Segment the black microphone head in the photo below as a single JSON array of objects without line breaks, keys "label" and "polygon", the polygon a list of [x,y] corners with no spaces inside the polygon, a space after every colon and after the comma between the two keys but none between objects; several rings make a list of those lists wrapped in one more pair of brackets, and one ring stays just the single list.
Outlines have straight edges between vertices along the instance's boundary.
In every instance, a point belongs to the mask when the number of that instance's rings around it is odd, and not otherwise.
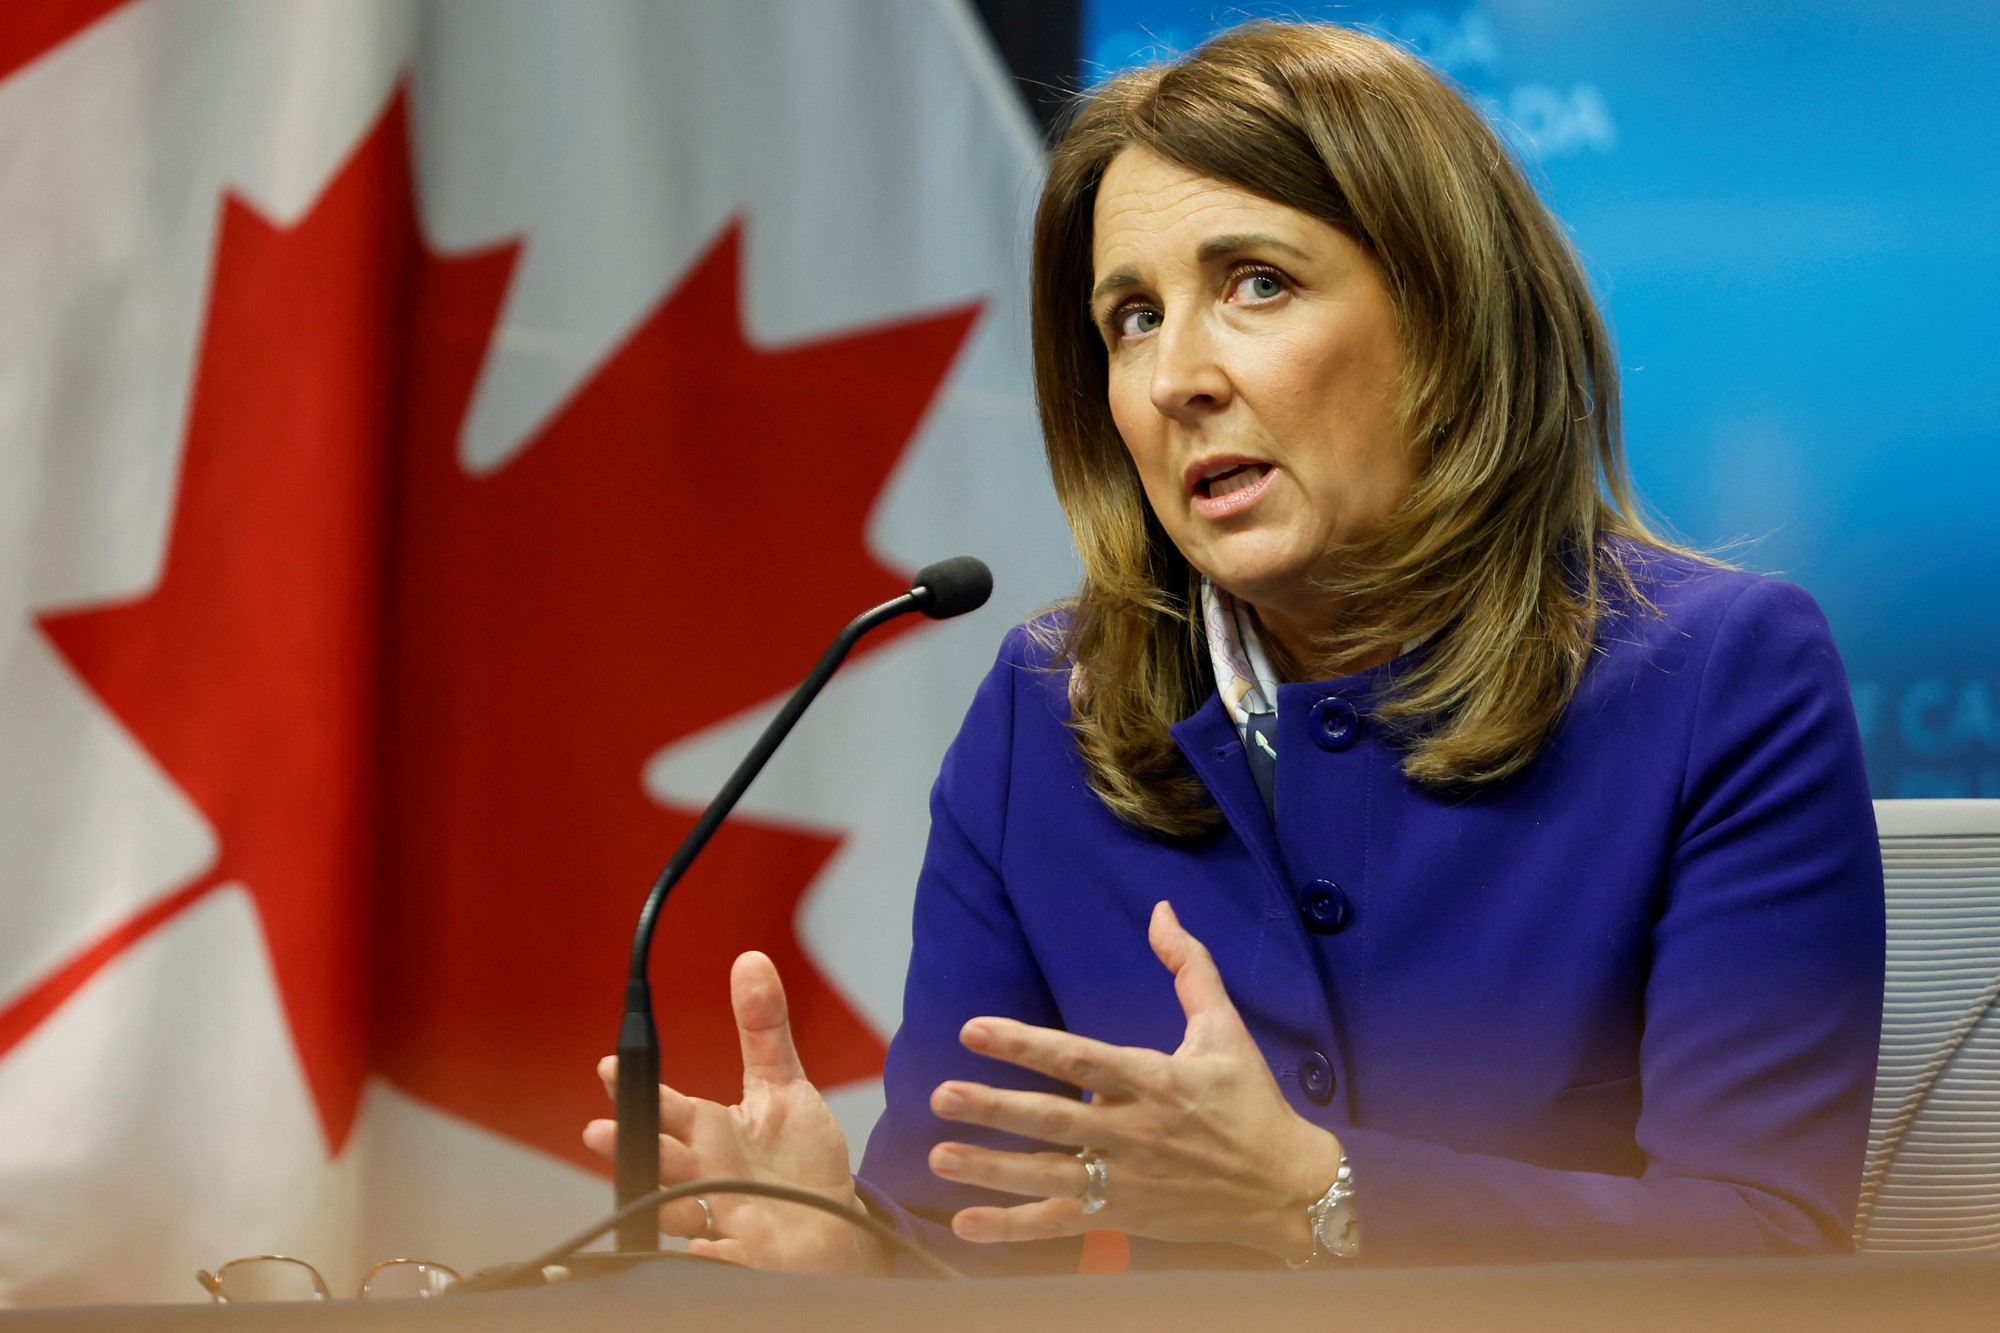
[{"label": "black microphone head", "polygon": [[920,569],[913,580],[911,591],[923,613],[931,619],[946,619],[972,611],[985,604],[991,594],[993,583],[991,571],[982,561],[970,556],[958,556],[939,561]]}]

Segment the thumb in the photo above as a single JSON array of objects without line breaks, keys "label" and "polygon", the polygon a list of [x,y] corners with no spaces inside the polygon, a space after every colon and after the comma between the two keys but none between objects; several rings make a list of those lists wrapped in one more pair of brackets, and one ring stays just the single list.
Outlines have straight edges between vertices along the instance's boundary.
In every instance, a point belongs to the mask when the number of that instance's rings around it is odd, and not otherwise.
[{"label": "thumb", "polygon": [[1183,927],[1168,901],[1157,903],[1149,927],[1149,941],[1157,957],[1174,975],[1176,993],[1188,1021],[1183,1050],[1212,1050],[1251,1040],[1207,947]]},{"label": "thumb", "polygon": [[792,1037],[784,991],[774,964],[764,953],[752,951],[739,955],[731,970],[731,999],[741,1046],[746,1092],[753,1083],[782,1084],[805,1079]]}]

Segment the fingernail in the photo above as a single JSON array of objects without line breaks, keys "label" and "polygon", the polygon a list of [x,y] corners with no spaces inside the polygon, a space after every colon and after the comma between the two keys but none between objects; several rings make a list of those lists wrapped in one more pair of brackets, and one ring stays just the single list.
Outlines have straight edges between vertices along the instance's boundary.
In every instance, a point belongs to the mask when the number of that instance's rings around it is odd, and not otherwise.
[{"label": "fingernail", "polygon": [[935,1171],[948,1172],[957,1170],[962,1164],[962,1155],[950,1147],[939,1146],[932,1151],[932,1164]]},{"label": "fingernail", "polygon": [[963,1043],[967,1044],[982,1043],[988,1040],[992,1035],[990,1027],[977,1019],[967,1022],[962,1030],[961,1037]]},{"label": "fingernail", "polygon": [[939,1089],[933,1099],[934,1110],[942,1114],[955,1114],[963,1110],[965,1105],[965,1097],[957,1090],[948,1086]]},{"label": "fingernail", "polygon": [[955,1235],[962,1239],[971,1240],[979,1240],[979,1227],[977,1223],[960,1215],[953,1217],[952,1228]]}]

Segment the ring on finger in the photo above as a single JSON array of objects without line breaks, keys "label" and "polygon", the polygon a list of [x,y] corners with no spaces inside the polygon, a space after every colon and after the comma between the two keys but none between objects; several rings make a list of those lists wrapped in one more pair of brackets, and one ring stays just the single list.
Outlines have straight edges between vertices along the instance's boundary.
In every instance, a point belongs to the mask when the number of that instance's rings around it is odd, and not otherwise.
[{"label": "ring on finger", "polygon": [[1081,1200],[1083,1214],[1092,1215],[1102,1210],[1107,1204],[1108,1171],[1105,1159],[1095,1150],[1087,1146],[1078,1149],[1075,1155],[1086,1171],[1086,1185],[1077,1197]]},{"label": "ring on finger", "polygon": [[715,1218],[712,1207],[703,1196],[694,1196],[693,1201],[701,1208],[704,1218],[703,1228],[691,1239],[716,1239]]}]

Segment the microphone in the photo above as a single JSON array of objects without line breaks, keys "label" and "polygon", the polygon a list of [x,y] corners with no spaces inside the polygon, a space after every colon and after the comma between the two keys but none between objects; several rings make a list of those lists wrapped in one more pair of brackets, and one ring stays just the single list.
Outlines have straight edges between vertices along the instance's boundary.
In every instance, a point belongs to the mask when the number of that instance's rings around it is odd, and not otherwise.
[{"label": "microphone", "polygon": [[[990,597],[993,575],[976,557],[958,556],[919,569],[909,591],[858,616],[842,630],[743,759],[657,877],[640,914],[635,933],[617,1047],[619,1066],[616,1093],[617,1143],[615,1165],[615,1198],[620,1209],[659,1190],[658,1117],[659,1043],[647,973],[653,936],[667,896],[858,640],[875,627],[913,610],[933,619],[948,619],[980,608]],[[659,1252],[657,1217],[648,1210],[619,1222],[617,1250],[631,1255]]]},{"label": "microphone", "polygon": [[917,608],[933,620],[948,619],[978,609],[989,599],[993,585],[991,570],[981,561],[971,556],[957,556],[928,565],[917,573],[909,596],[915,599]]}]

